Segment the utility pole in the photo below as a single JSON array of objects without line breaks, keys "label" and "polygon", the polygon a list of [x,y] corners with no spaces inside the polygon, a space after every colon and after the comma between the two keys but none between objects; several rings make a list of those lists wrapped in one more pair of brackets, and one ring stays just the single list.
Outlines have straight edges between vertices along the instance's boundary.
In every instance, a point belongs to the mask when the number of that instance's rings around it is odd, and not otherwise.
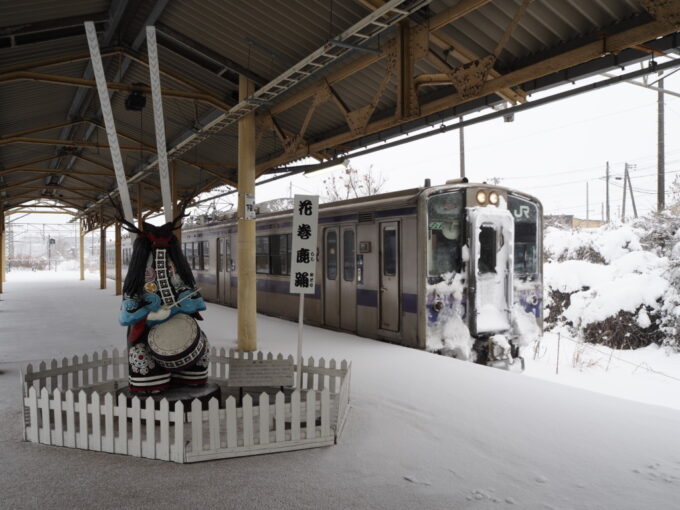
[{"label": "utility pole", "polygon": [[626,162],[625,177],[626,178],[628,183],[628,187],[630,191],[631,201],[633,209],[634,214],[634,218],[638,218],[637,212],[632,185],[630,178],[629,171],[629,167],[632,167],[636,165],[628,165]]},{"label": "utility pole", "polygon": [[662,77],[658,83],[658,148],[657,203],[657,211],[660,212],[665,208],[665,130],[664,107],[664,80]]},{"label": "utility pole", "polygon": [[463,178],[466,176],[465,167],[465,156],[464,133],[464,128],[462,124],[463,122],[463,116],[460,116],[459,121],[460,125],[459,130],[459,141],[460,163],[460,177]]},{"label": "utility pole", "polygon": [[590,182],[586,181],[586,220],[589,220],[589,183]]},{"label": "utility pole", "polygon": [[628,164],[626,163],[625,162],[623,189],[623,198],[621,214],[621,221],[625,223],[625,215],[626,201],[627,179]]},{"label": "utility pole", "polygon": [[609,162],[607,162],[606,165],[606,222],[609,223],[610,221],[610,202],[609,187],[610,171],[609,166]]}]

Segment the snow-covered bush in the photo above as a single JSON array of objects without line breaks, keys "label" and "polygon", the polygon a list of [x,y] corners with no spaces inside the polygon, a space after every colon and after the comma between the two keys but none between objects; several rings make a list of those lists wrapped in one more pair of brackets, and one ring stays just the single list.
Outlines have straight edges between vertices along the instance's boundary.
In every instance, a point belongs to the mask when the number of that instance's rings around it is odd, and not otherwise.
[{"label": "snow-covered bush", "polygon": [[670,217],[653,216],[628,225],[614,224],[591,230],[570,230],[547,228],[545,235],[545,248],[548,255],[545,272],[546,329],[562,323],[574,329],[586,342],[602,344],[618,349],[632,349],[654,344],[677,347],[680,328],[680,260],[680,239],[675,238],[680,221],[676,225]]}]

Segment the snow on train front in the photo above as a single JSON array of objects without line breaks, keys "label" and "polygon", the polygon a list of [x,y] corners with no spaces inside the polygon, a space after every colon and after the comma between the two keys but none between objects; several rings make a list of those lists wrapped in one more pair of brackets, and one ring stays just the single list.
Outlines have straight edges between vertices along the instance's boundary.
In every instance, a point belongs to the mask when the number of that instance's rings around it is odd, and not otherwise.
[{"label": "snow on train front", "polygon": [[533,197],[495,186],[471,184],[461,184],[457,186],[432,187],[424,191],[422,198],[427,232],[426,243],[426,348],[435,352],[496,367],[515,370],[524,368],[520,349],[539,337],[542,330],[542,313],[541,204]]}]

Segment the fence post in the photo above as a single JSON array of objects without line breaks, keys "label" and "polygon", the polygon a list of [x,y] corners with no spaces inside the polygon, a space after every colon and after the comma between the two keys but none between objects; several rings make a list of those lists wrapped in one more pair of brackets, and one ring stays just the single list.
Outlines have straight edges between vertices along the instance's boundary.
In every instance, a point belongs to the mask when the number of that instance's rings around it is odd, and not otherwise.
[{"label": "fence post", "polygon": [[560,374],[559,373],[559,366],[560,348],[561,334],[562,333],[558,332],[558,341],[557,352],[556,371],[556,375]]}]

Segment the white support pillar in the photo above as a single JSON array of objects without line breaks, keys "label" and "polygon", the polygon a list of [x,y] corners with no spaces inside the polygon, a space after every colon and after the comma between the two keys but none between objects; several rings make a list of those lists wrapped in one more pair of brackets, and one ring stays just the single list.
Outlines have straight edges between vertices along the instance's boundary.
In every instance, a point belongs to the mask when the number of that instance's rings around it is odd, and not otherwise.
[{"label": "white support pillar", "polygon": [[80,277],[81,282],[85,280],[85,224],[83,219],[80,220],[79,241]]},{"label": "white support pillar", "polygon": [[106,289],[106,227],[102,224],[100,228],[100,289]]},{"label": "white support pillar", "polygon": [[[255,114],[251,113],[238,120],[238,300],[237,306],[238,328],[238,350],[252,351],[257,349],[256,332],[256,266],[255,262],[256,226],[254,219],[246,219],[246,199],[248,195],[254,198],[255,186],[255,161],[256,149],[255,126]],[[254,93],[254,83],[241,75],[239,83],[239,100],[243,101]]]},{"label": "white support pillar", "polygon": [[122,250],[121,235],[121,223],[116,221],[115,226],[115,295],[118,296],[122,294],[122,255],[121,248]]},{"label": "white support pillar", "polygon": [[4,211],[0,210],[0,294],[3,293],[3,284],[6,280],[5,276],[6,268],[6,246],[5,219],[6,217]]}]

